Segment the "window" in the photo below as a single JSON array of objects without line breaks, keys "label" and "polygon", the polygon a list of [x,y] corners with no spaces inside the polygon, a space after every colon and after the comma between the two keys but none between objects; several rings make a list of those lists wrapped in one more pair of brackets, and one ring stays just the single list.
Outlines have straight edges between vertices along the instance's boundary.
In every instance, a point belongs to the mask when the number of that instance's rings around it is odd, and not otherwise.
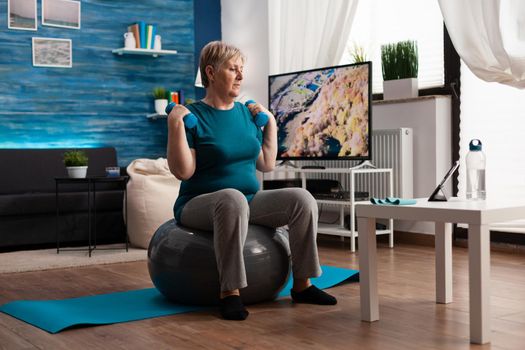
[{"label": "window", "polygon": [[[483,151],[486,156],[486,180],[487,198],[505,198],[510,200],[525,197],[525,158],[523,154],[523,136],[525,132],[525,125],[524,112],[525,108],[524,91],[519,89],[501,84],[485,82],[475,76],[462,61],[461,68],[461,113],[460,136],[460,163],[465,166],[465,158],[468,151],[469,141],[474,138],[480,139],[483,144]],[[525,232],[525,219],[496,225],[491,225],[491,229],[509,232]],[[459,184],[459,195],[464,197],[466,188],[466,167],[460,167]]]},{"label": "window", "polygon": [[419,66],[418,83],[420,89],[435,87],[440,87],[444,85],[443,32],[443,19],[437,0],[368,0],[359,2],[346,49],[342,59],[341,64],[352,62],[351,51],[356,44],[364,48],[368,60],[373,61],[373,93],[382,93],[382,77],[380,53],[380,48],[382,44],[406,40],[416,40],[418,44],[419,58]]}]

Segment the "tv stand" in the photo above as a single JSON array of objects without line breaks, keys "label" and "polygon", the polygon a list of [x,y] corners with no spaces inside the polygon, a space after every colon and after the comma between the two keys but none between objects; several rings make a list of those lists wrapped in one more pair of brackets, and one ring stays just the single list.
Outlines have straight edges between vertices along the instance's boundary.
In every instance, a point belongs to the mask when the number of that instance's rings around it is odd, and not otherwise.
[{"label": "tv stand", "polygon": [[[359,200],[356,196],[355,186],[356,174],[372,173],[383,174],[386,178],[385,180],[388,185],[388,192],[387,196],[393,197],[393,170],[390,168],[377,168],[366,161],[356,167],[348,168],[311,168],[307,169],[303,168],[276,168],[273,172],[292,172],[300,175],[301,181],[301,187],[306,189],[306,178],[307,174],[335,174],[339,176],[345,176],[350,175],[350,183],[349,188],[344,189],[349,191],[349,199],[315,199],[320,204],[336,205],[339,209],[339,222],[335,224],[329,224],[319,223],[318,228],[318,233],[334,235],[350,238],[351,252],[355,252],[355,239],[358,234],[355,219],[355,205]],[[389,235],[389,246],[393,248],[393,220],[389,219],[387,229],[383,230],[375,230],[378,235],[385,234]],[[350,228],[345,227],[344,217],[350,213]],[[374,168],[364,168],[366,165]],[[264,183],[264,172],[263,174],[263,185]],[[375,194],[370,193],[371,197]]]}]

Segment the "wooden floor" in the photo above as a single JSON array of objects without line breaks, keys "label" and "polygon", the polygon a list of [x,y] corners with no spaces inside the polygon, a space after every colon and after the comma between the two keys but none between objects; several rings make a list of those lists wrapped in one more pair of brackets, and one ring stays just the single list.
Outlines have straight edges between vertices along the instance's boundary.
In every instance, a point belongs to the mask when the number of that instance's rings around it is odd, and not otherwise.
[{"label": "wooden floor", "polygon": [[[434,280],[434,253],[431,247],[402,244],[391,249],[380,243],[378,249],[379,265],[380,321],[372,323],[360,322],[359,283],[353,283],[330,289],[340,302],[335,306],[294,305],[287,299],[248,307],[251,313],[244,323],[220,320],[216,311],[184,314],[133,322],[69,330],[53,335],[0,313],[0,349],[252,349],[479,349],[525,349],[525,256],[493,251],[491,276],[492,344],[483,346],[469,345],[468,304],[467,249],[454,246],[454,302],[447,305],[435,305]],[[145,261],[101,266],[0,275],[0,304],[18,299],[41,299],[64,298],[152,287]],[[358,255],[349,253],[348,243],[343,247],[341,241],[323,240],[319,243],[322,264],[358,269]]]}]

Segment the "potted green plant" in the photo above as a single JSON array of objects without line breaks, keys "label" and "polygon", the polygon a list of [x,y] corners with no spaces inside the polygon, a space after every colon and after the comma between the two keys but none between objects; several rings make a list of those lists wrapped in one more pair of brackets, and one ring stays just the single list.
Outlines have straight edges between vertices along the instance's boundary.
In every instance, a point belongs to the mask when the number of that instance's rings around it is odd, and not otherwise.
[{"label": "potted green plant", "polygon": [[367,58],[366,53],[363,47],[355,43],[354,43],[352,48],[348,50],[348,52],[351,57],[353,61],[353,63],[359,63],[366,62]]},{"label": "potted green plant", "polygon": [[385,100],[391,99],[410,98],[418,96],[418,83],[417,79],[418,73],[418,50],[416,41],[403,41],[381,46],[381,55],[384,95]]},{"label": "potted green plant", "polygon": [[69,151],[66,151],[63,156],[63,161],[65,165],[68,172],[69,177],[74,178],[85,178],[86,176],[88,165],[88,156],[84,151],[80,150],[73,150]]},{"label": "potted green plant", "polygon": [[152,92],[153,96],[155,100],[155,110],[157,114],[164,115],[166,114],[165,109],[167,107],[168,103],[169,93],[165,88],[161,87],[155,87]]}]

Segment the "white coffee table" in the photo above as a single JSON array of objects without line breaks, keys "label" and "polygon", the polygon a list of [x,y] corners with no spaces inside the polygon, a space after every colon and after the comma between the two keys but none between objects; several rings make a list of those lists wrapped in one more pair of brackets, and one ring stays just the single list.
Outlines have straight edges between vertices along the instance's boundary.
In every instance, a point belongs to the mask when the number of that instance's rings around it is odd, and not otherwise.
[{"label": "white coffee table", "polygon": [[376,218],[435,222],[436,276],[436,303],[452,303],[452,254],[451,229],[452,223],[468,223],[469,278],[470,339],[472,343],[484,344],[490,342],[490,239],[489,224],[525,218],[525,200],[488,199],[484,201],[469,201],[453,198],[446,202],[428,202],[426,198],[420,198],[415,205],[398,206],[375,205],[368,203],[356,204],[356,213],[358,224],[361,312],[361,320],[370,322],[379,320],[379,311],[377,281],[377,257],[375,227]]}]

